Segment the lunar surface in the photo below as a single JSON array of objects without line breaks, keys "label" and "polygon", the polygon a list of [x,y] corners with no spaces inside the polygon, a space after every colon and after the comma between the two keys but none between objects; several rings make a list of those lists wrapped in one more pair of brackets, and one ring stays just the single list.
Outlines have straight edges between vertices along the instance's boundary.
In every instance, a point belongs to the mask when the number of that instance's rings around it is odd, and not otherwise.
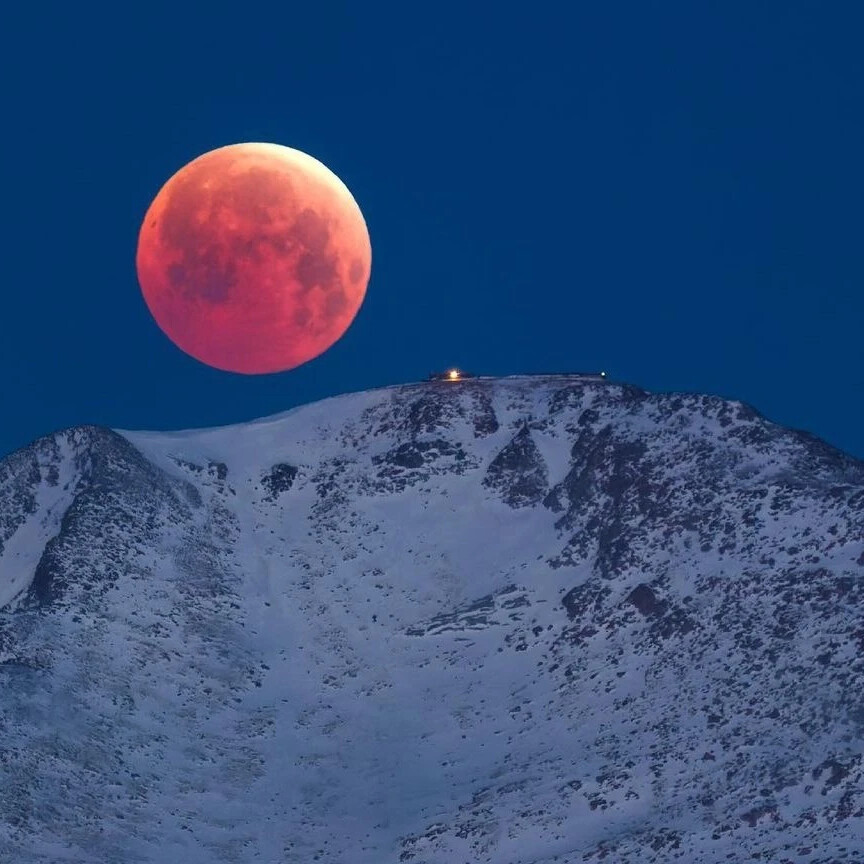
[{"label": "lunar surface", "polygon": [[159,192],[147,212],[140,231],[136,261],[139,282],[147,305],[160,328],[179,348],[204,363],[223,370],[249,374],[271,373],[294,368],[325,352],[346,332],[363,302],[371,270],[371,248],[365,221],[356,202],[343,182],[319,161],[297,150],[275,144],[245,143],[218,148],[195,159],[172,176]]}]

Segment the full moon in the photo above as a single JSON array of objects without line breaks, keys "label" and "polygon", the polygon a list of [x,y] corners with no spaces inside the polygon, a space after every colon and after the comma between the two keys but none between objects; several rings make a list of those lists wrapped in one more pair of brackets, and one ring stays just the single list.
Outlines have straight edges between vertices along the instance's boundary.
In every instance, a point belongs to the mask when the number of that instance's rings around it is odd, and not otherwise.
[{"label": "full moon", "polygon": [[339,178],[319,161],[301,151],[270,143],[242,143],[211,150],[184,166],[165,183],[148,209],[139,233],[136,266],[143,297],[157,324],[180,349],[204,363],[222,370],[251,374],[272,373],[294,368],[322,354],[346,332],[363,302],[371,270],[371,246],[364,218],[354,198]]}]

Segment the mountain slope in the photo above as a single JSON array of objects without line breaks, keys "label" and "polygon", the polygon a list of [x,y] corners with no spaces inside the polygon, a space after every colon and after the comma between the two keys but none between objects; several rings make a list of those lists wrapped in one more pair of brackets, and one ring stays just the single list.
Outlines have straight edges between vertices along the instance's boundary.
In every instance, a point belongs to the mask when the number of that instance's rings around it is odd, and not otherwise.
[{"label": "mountain slope", "polygon": [[864,858],[864,701],[864,466],[807,435],[776,427],[742,404],[697,395],[659,395],[578,375],[424,383],[340,397],[247,425],[181,433],[121,433],[86,426],[43,439],[0,462],[0,857],[24,861],[331,862],[335,864],[624,861],[856,861]]}]

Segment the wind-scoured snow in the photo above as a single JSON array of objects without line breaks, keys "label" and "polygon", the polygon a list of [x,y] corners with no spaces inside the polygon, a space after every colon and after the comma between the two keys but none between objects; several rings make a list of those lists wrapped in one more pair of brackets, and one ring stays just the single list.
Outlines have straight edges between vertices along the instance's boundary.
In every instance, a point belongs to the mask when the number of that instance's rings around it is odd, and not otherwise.
[{"label": "wind-scoured snow", "polygon": [[864,856],[864,466],[812,437],[773,425],[742,404],[699,395],[658,394],[578,375],[423,383],[334,398],[250,424],[176,433],[115,432],[90,426],[50,436],[0,462],[0,859],[26,862],[320,862],[324,864],[542,864],[580,862],[860,861]]}]

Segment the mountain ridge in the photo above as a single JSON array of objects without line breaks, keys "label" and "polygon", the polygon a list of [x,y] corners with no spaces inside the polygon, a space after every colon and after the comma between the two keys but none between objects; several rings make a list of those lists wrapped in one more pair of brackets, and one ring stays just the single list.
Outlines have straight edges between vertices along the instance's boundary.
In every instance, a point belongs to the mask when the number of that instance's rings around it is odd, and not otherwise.
[{"label": "mountain ridge", "polygon": [[522,862],[724,860],[731,853],[794,861],[856,860],[862,852],[861,734],[864,729],[864,636],[864,464],[810,436],[774,425],[744,404],[696,394],[652,394],[633,386],[575,376],[517,376],[403,385],[328,399],[248,424],[171,434],[77,427],[40,440],[0,461],[0,674],[4,683],[0,851],[24,861],[163,861],[166,853],[192,861]]}]

